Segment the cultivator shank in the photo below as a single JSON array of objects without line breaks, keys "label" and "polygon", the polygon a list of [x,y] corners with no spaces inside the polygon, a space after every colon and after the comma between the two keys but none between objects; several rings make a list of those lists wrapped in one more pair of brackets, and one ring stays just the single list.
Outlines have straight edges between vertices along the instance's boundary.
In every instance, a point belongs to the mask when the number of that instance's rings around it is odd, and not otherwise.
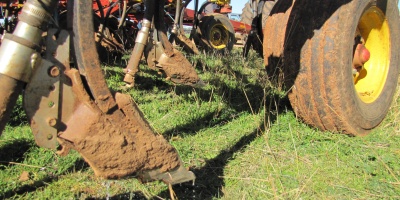
[{"label": "cultivator shank", "polygon": [[[69,31],[57,29],[44,30],[43,24],[50,20],[46,14],[35,15],[36,20],[18,23],[15,34],[7,37],[0,49],[3,63],[0,69],[1,75],[27,83],[24,93],[24,105],[36,141],[39,146],[55,149],[61,155],[65,155],[72,149],[78,151],[93,169],[96,175],[106,178],[119,178],[132,175],[137,177],[144,181],[161,180],[169,184],[174,184],[194,180],[195,176],[192,172],[186,170],[176,151],[162,136],[155,133],[129,95],[111,92],[108,88],[99,61],[94,38],[91,1],[74,1],[70,0],[69,3],[74,2],[72,39]],[[45,51],[30,44],[38,44],[42,36],[42,29],[46,32]],[[13,68],[15,64],[15,56],[5,60],[4,55],[13,56],[13,52],[17,55],[24,53],[21,57],[31,59],[20,59],[18,68]],[[74,41],[75,65],[71,67],[70,46],[70,41]],[[27,5],[33,5],[40,10],[40,0],[30,0]],[[29,14],[31,7],[26,5],[22,11]],[[48,4],[54,6],[55,1],[49,1]],[[13,45],[13,49],[5,49]],[[2,103],[3,108],[8,104]]]}]

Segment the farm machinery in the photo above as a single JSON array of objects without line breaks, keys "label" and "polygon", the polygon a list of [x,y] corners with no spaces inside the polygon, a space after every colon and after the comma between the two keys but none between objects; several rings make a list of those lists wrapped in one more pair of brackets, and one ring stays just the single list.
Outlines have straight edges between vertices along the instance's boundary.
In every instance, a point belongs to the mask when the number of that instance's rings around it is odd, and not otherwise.
[{"label": "farm machinery", "polygon": [[[212,0],[204,2],[199,8],[199,0],[194,0],[195,10],[186,8],[192,0],[183,1],[167,0],[164,6],[165,15],[164,19],[168,34],[174,36],[171,41],[177,40],[178,45],[189,48],[184,49],[191,53],[198,53],[197,47],[190,43],[194,42],[198,46],[209,51],[230,51],[235,43],[235,39],[242,39],[243,35],[250,31],[250,26],[237,20],[231,20],[227,17],[232,11],[229,0]],[[140,28],[143,18],[145,8],[143,0],[93,0],[94,21],[96,28],[97,36],[96,40],[103,48],[101,54],[106,56],[106,53],[125,53],[133,49],[136,36]],[[1,4],[3,21],[0,32],[11,32],[17,23],[18,15],[23,5],[23,0],[16,0],[12,1],[5,1]],[[66,26],[66,10],[67,0],[59,0],[58,10],[55,14],[55,19],[60,26]],[[194,31],[190,33],[191,41],[186,38],[183,28],[185,26],[190,26]]]},{"label": "farm machinery", "polygon": [[[92,1],[80,1],[70,0],[66,3],[65,12],[58,12],[57,6],[60,2],[56,0],[28,0],[18,12],[18,21],[12,34],[5,32],[0,48],[0,81],[2,89],[0,91],[0,131],[2,132],[19,95],[23,94],[23,105],[28,117],[35,140],[39,146],[54,149],[59,155],[65,155],[72,149],[78,151],[98,176],[106,178],[118,178],[132,175],[144,181],[159,180],[172,184],[193,180],[196,176],[185,168],[176,151],[164,138],[154,132],[130,96],[109,90],[102,71],[96,46],[97,34]],[[143,55],[150,60],[172,80],[181,83],[195,85],[200,81],[194,69],[182,54],[173,48],[166,35],[163,10],[165,5],[163,1],[148,0],[144,2],[146,8],[137,34],[131,60],[138,63]],[[177,62],[180,66],[176,67]]]},{"label": "farm machinery", "polygon": [[[183,24],[181,1],[177,2],[170,36],[168,36],[165,9],[174,2],[153,0],[139,1],[114,1],[104,6],[105,1],[97,0],[94,5],[92,1],[74,0],[63,1],[53,0],[29,0],[15,10],[19,17],[13,32],[4,34],[0,48],[0,133],[4,128],[19,95],[23,95],[23,102],[36,143],[40,146],[53,149],[62,156],[73,149],[80,153],[93,169],[96,175],[106,178],[118,178],[132,175],[144,181],[161,180],[169,184],[174,184],[193,180],[196,176],[185,168],[175,149],[161,136],[156,134],[130,96],[108,90],[100,63],[98,45],[118,51],[133,48],[126,70],[125,82],[132,86],[139,62],[144,56],[150,68],[163,72],[173,82],[195,86],[202,83],[190,62],[170,43],[179,41],[190,47],[190,43],[179,33],[178,18]],[[313,0],[282,0],[275,2],[271,9],[265,9],[272,1],[253,0],[246,4],[243,15],[249,17],[253,35],[249,35],[246,45],[255,47],[264,57],[267,72],[271,79],[289,89],[289,99],[297,116],[308,124],[323,130],[359,135],[365,135],[382,121],[387,113],[396,90],[399,72],[399,15],[395,0],[343,0],[335,1]],[[212,20],[222,20],[217,14],[206,14],[194,24],[195,29],[213,24],[207,37],[213,39],[224,29]],[[56,8],[61,4],[61,11]],[[219,3],[229,1],[213,1]]]}]

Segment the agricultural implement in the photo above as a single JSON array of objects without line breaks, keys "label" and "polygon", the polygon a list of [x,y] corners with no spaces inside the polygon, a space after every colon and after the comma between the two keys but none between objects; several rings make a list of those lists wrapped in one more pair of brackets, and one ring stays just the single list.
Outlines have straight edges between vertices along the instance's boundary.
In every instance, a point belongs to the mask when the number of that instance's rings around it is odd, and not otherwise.
[{"label": "agricultural implement", "polygon": [[[163,138],[154,132],[130,96],[110,91],[107,86],[100,65],[96,42],[103,33],[94,31],[103,23],[97,24],[93,16],[93,5],[91,1],[69,0],[60,14],[57,10],[58,0],[28,0],[19,12],[19,21],[12,34],[5,34],[0,48],[0,132],[4,129],[18,96],[23,93],[24,105],[36,143],[40,146],[56,150],[58,154],[65,155],[72,149],[77,150],[93,169],[96,175],[106,178],[117,178],[134,175],[144,181],[161,180],[171,185],[195,179],[194,173],[185,169],[175,149]],[[268,74],[289,89],[289,99],[297,115],[307,123],[320,129],[358,135],[366,134],[380,123],[387,113],[396,89],[399,72],[399,15],[395,0],[343,0],[339,1],[307,0],[285,1],[277,1],[267,15],[263,8],[271,1],[253,1],[246,5],[251,11],[252,28],[257,39],[262,42],[264,59]],[[147,0],[143,2],[146,8],[135,37],[135,42],[126,72],[125,81],[129,84],[134,83],[134,73],[143,54],[150,66],[163,72],[173,81],[194,86],[201,82],[193,68],[183,55],[172,47],[166,32],[164,9],[165,1]],[[98,10],[100,23],[108,20],[107,13],[114,8],[110,5],[105,12]],[[128,4],[132,10],[137,4]],[[58,21],[51,13],[57,13]],[[178,28],[174,24],[172,34]],[[250,40],[249,44],[257,44]]]},{"label": "agricultural implement", "polygon": [[[185,168],[176,151],[162,136],[155,134],[130,96],[110,91],[107,86],[100,65],[98,53],[96,48],[92,1],[67,1],[66,22],[61,30],[51,13],[56,13],[58,0],[28,0],[23,6],[18,16],[19,20],[12,34],[5,34],[0,48],[0,81],[2,88],[0,92],[0,132],[4,129],[19,94],[23,94],[24,105],[36,143],[40,146],[56,150],[59,155],[66,155],[71,148],[77,150],[93,169],[96,175],[105,178],[117,178],[133,175],[144,181],[159,180],[172,184],[193,180],[196,176]],[[153,58],[156,66],[162,70],[173,80],[177,80],[189,84],[195,84],[200,81],[193,68],[180,52],[173,49],[166,36],[163,23],[163,19],[164,1],[147,0],[141,28],[138,32],[131,60],[139,62],[146,48],[153,50],[158,55],[145,55],[148,59]],[[175,67],[173,63],[180,63],[180,68]]]},{"label": "agricultural implement", "polygon": [[207,51],[227,52],[231,50],[236,41],[235,36],[235,29],[227,15],[232,12],[230,4],[230,0],[210,0],[205,2],[199,7],[199,0],[194,0],[195,10],[185,9],[184,14],[181,20],[183,24],[192,25],[192,30],[190,34],[190,38],[193,39],[196,44]]}]

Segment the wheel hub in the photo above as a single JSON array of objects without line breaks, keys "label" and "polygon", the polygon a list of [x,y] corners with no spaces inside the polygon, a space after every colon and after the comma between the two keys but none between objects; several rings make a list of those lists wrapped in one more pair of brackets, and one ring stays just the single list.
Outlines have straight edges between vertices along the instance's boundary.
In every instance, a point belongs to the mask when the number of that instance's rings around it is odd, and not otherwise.
[{"label": "wheel hub", "polygon": [[390,31],[388,23],[383,12],[377,7],[371,7],[370,9],[366,10],[360,19],[357,29],[356,40],[358,36],[360,41],[356,41],[353,60],[354,81],[355,89],[360,99],[365,103],[372,103],[379,97],[383,90],[387,77],[390,65]]},{"label": "wheel hub", "polygon": [[210,42],[212,46],[216,49],[222,49],[227,47],[228,41],[229,36],[227,28],[226,28],[221,24],[217,24],[213,26],[210,31]]}]

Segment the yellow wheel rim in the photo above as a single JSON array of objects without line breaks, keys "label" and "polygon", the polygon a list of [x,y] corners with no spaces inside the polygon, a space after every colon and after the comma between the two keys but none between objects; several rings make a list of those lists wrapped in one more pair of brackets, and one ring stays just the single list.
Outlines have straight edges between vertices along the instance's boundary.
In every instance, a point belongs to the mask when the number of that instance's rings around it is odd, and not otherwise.
[{"label": "yellow wheel rim", "polygon": [[228,44],[229,38],[229,34],[227,29],[224,25],[220,24],[216,24],[212,26],[210,30],[210,43],[212,46],[214,48],[218,50],[226,48]]},{"label": "yellow wheel rim", "polygon": [[388,22],[383,12],[377,7],[374,6],[365,11],[360,20],[357,28],[366,48],[370,51],[370,60],[365,63],[363,68],[355,78],[355,88],[358,95],[364,103],[372,103],[379,97],[383,90],[387,77],[390,65],[390,34]]}]

